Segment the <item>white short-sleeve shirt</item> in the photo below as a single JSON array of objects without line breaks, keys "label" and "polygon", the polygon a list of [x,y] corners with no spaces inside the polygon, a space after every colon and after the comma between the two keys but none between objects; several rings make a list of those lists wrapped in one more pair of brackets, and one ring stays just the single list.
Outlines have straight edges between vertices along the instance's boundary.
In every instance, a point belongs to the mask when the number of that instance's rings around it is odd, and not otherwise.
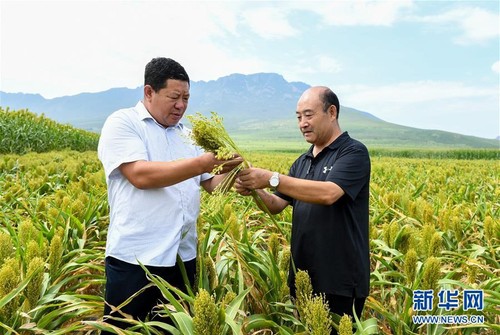
[{"label": "white short-sleeve shirt", "polygon": [[195,157],[203,154],[202,149],[196,146],[189,137],[189,130],[180,123],[175,126],[166,128],[156,123],[141,101],[135,107],[118,110],[108,117],[102,129],[98,147],[98,155],[103,165],[106,177],[110,210],[110,223],[108,231],[105,255],[135,264],[141,263],[153,266],[175,266],[177,254],[184,262],[196,258],[197,243],[196,225],[200,203],[200,182],[211,178],[211,174],[202,174],[171,186],[161,188],[142,190],[135,187],[122,175],[118,167],[123,163],[141,160],[150,161],[171,161]]}]

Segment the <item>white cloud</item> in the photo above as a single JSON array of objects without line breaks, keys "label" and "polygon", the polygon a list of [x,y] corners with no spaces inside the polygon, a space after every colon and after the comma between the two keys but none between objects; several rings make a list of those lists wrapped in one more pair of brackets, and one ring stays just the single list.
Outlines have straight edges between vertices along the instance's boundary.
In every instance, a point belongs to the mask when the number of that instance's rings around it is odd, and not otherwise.
[{"label": "white cloud", "polygon": [[354,85],[338,86],[336,90],[343,105],[368,112],[386,121],[402,125],[427,129],[439,129],[488,138],[494,138],[500,134],[498,126],[500,121],[498,112],[499,100],[499,87],[479,87],[465,85],[459,82],[433,81],[419,81],[417,82],[406,82],[393,85],[376,86]]},{"label": "white cloud", "polygon": [[249,25],[250,29],[264,39],[274,39],[294,36],[297,32],[295,28],[293,28],[287,18],[287,10],[283,10],[275,7],[260,7],[262,8],[248,9],[241,15],[244,17],[245,23]]},{"label": "white cloud", "polygon": [[323,24],[333,26],[391,26],[401,18],[405,10],[413,7],[414,0],[383,1],[363,0],[347,1],[275,1],[272,6],[261,7],[255,8],[251,7],[245,8],[243,16],[245,21],[255,33],[262,37],[267,39],[288,37],[296,35],[300,31],[300,26],[296,29],[293,22],[291,22],[291,14],[303,11],[314,13],[320,17]]},{"label": "white cloud", "polygon": [[498,73],[496,74],[500,74],[500,61],[496,61],[492,66],[491,68],[493,72]]},{"label": "white cloud", "polygon": [[439,25],[443,25],[450,29],[456,29],[457,26],[460,30],[460,35],[455,38],[455,42],[458,44],[468,44],[481,43],[493,39],[498,38],[500,34],[499,24],[500,20],[500,16],[496,13],[490,12],[484,9],[472,7],[462,7],[460,8],[456,8],[441,14],[421,17],[417,19],[417,21],[426,22]]},{"label": "white cloud", "polygon": [[339,62],[335,59],[329,56],[323,55],[319,55],[318,57],[317,55],[317,60],[318,72],[331,73],[331,74],[340,72],[342,68]]},{"label": "white cloud", "polygon": [[[388,59],[380,64],[376,48],[391,47],[391,38],[379,44],[377,39],[387,37],[386,33],[411,37],[422,32],[418,28],[442,29],[447,37],[451,31],[457,39],[457,43],[488,42],[498,43],[498,13],[473,7],[464,9],[459,1],[431,3],[420,1],[266,1],[29,1],[1,1],[2,5],[1,34],[1,75],[0,90],[11,92],[39,93],[48,98],[64,95],[102,91],[114,87],[136,87],[142,84],[144,66],[152,57],[163,56],[174,58],[184,65],[193,81],[212,80],[234,73],[276,72],[281,74],[289,81],[301,81],[311,85],[330,85],[339,95],[342,104],[370,112],[388,121],[412,126],[427,125],[438,118],[454,127],[465,121],[464,129],[470,129],[475,123],[479,134],[494,132],[487,129],[498,124],[498,86],[493,89],[446,81],[448,71],[442,71],[441,81],[407,82],[395,85],[387,84],[396,81],[412,80],[394,72]],[[484,71],[484,63],[474,62],[483,59],[498,59],[498,53],[489,48],[478,48],[478,59],[461,59],[462,63],[471,62],[466,71],[455,71],[452,77],[472,82],[484,82],[478,76],[477,69]],[[433,65],[427,62],[417,78],[435,78]],[[412,13],[442,13],[413,19],[412,24],[396,24],[412,19],[408,14]],[[375,77],[379,85],[338,87],[339,83],[372,83]],[[415,72],[419,71],[420,60],[409,57],[400,61],[416,65]],[[383,76],[378,77],[374,66],[387,68]],[[498,77],[500,66],[498,60],[490,67]],[[449,46],[437,47],[435,52],[451,52]],[[418,56],[418,49],[425,45],[407,45]],[[373,43],[359,44],[367,33]],[[350,57],[353,51],[366,57],[362,58]],[[385,28],[367,30],[367,26],[381,26]],[[463,121],[455,120],[461,112]]]},{"label": "white cloud", "polygon": [[413,4],[413,0],[387,1],[358,0],[354,1],[333,1],[313,2],[312,6],[310,2],[305,3],[307,7],[301,7],[305,10],[310,10],[321,16],[324,24],[342,26],[390,26],[399,20],[404,10],[412,8]]},{"label": "white cloud", "polygon": [[332,74],[339,73],[342,69],[341,63],[334,58],[327,55],[317,55],[310,58],[307,58],[298,60],[294,63],[293,67],[286,69],[286,73],[298,80],[305,75],[310,74],[315,74],[319,73],[328,74]]},{"label": "white cloud", "polygon": [[459,82],[433,81],[418,81],[416,82],[406,82],[393,85],[389,85],[374,87],[368,87],[350,95],[354,99],[359,102],[373,102],[382,101],[386,103],[415,103],[457,98],[489,96],[493,94],[498,94],[497,89],[467,86]]},{"label": "white cloud", "polygon": [[[21,1],[2,3],[2,20],[1,25],[2,55],[1,59],[2,79],[0,89],[10,92],[20,92],[39,93],[48,98],[85,92],[96,92],[115,87],[136,87],[142,84],[144,65],[154,57],[163,56],[174,58],[184,65],[194,80],[214,79],[231,71],[235,72],[242,67],[250,71],[260,68],[259,61],[241,57],[237,58],[221,49],[213,40],[236,32],[237,19],[229,4],[216,2],[153,2],[125,1],[106,1],[30,2],[29,6]],[[28,21],[27,29],[19,28]]]}]

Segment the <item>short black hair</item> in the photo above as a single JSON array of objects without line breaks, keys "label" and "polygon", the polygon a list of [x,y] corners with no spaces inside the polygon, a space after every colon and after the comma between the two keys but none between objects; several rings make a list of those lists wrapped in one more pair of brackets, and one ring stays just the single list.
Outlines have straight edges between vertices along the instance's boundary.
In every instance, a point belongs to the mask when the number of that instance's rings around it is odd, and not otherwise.
[{"label": "short black hair", "polygon": [[338,97],[337,96],[331,89],[327,88],[325,88],[325,89],[320,95],[320,99],[322,100],[323,104],[323,108],[324,112],[327,112],[328,108],[332,105],[336,106],[337,114],[337,118],[338,118],[340,110],[340,106]]},{"label": "short black hair", "polygon": [[156,93],[157,92],[166,86],[166,81],[169,79],[184,81],[188,82],[190,85],[190,80],[188,75],[184,67],[174,60],[169,58],[161,57],[153,58],[145,67],[144,81],[144,85],[150,85]]}]

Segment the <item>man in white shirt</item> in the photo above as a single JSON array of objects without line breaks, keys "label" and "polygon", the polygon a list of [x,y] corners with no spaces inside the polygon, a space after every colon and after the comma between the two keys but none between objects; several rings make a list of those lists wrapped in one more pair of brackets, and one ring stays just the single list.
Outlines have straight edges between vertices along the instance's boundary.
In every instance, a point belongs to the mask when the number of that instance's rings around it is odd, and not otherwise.
[{"label": "man in white shirt", "polygon": [[[227,172],[241,163],[240,159],[220,161],[211,153],[205,153],[189,139],[189,130],[180,122],[188,106],[190,83],[189,78],[184,68],[174,60],[167,58],[154,58],[145,67],[144,98],[134,107],[119,110],[110,115],[103,126],[98,148],[98,155],[104,167],[108,189],[108,197],[110,208],[110,219],[106,247],[106,268],[105,315],[121,317],[119,313],[111,313],[111,306],[117,307],[149,283],[139,262],[148,267],[151,272],[160,276],[176,287],[186,290],[179,266],[176,262],[177,256],[181,259],[192,285],[196,271],[196,256],[197,246],[196,223],[200,207],[200,186],[211,193]],[[121,311],[143,321],[162,297],[157,288],[150,288],[123,307]],[[223,164],[222,174],[214,176],[210,174],[213,169]],[[122,327],[126,324],[109,319],[109,323]]]}]

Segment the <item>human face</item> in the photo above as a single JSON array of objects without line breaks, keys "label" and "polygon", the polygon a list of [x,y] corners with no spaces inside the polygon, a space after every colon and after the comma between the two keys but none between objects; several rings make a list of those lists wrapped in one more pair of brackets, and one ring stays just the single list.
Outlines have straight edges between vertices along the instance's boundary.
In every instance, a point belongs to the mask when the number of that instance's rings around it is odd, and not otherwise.
[{"label": "human face", "polygon": [[331,108],[326,112],[323,111],[323,104],[319,97],[319,91],[311,89],[305,92],[298,101],[296,115],[298,120],[299,128],[307,142],[313,144],[317,147],[322,148],[330,144],[334,135],[334,129],[332,123],[335,117],[332,113]]},{"label": "human face", "polygon": [[168,79],[165,87],[156,92],[147,84],[144,89],[145,101],[145,105],[149,112],[156,121],[162,125],[167,127],[176,125],[182,118],[187,108],[190,95],[189,90],[189,82],[184,81]]}]

